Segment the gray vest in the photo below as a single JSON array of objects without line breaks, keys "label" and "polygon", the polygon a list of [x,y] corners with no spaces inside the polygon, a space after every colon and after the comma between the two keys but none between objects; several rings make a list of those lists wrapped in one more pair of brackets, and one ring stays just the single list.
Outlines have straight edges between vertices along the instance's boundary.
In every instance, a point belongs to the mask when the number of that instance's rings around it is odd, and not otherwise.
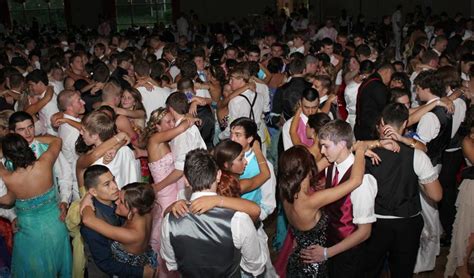
[{"label": "gray vest", "polygon": [[231,228],[231,220],[236,212],[232,210],[219,208],[215,208],[204,214],[198,215],[189,213],[185,216],[179,219],[170,214],[169,218],[170,238],[170,242],[173,248],[178,266],[178,270],[183,277],[233,277],[231,278],[241,277],[240,268],[241,252],[234,245]]}]

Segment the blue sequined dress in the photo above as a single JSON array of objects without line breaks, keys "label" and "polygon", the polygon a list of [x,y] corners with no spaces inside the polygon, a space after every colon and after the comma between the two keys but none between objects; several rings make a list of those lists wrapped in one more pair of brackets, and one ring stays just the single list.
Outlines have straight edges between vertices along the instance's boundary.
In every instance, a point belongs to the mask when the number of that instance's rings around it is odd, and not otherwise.
[{"label": "blue sequined dress", "polygon": [[150,246],[147,251],[142,254],[138,255],[130,253],[124,249],[122,245],[118,242],[114,241],[111,245],[111,249],[114,259],[122,263],[128,264],[132,266],[142,266],[149,265],[153,268],[156,269],[158,265],[157,260],[157,255]]},{"label": "blue sequined dress", "polygon": [[60,213],[57,201],[57,194],[54,186],[51,189],[41,195],[26,199],[17,199],[15,204],[19,231],[14,234],[14,241],[12,261],[12,277],[72,277],[72,258],[71,249],[68,232],[64,222],[59,221]]}]

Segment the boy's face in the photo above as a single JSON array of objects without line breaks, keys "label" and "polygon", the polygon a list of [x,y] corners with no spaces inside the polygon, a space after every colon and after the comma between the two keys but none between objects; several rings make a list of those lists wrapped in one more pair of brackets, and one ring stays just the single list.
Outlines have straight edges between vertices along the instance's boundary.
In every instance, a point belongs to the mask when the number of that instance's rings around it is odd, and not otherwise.
[{"label": "boy's face", "polygon": [[35,134],[35,130],[34,123],[30,120],[28,119],[21,122],[16,122],[15,127],[14,133],[21,135],[30,145],[33,142]]},{"label": "boy's face", "polygon": [[106,172],[98,177],[98,182],[96,186],[89,189],[89,193],[91,193],[94,197],[100,201],[113,202],[118,199],[119,195],[119,190],[117,185],[115,181],[115,177],[110,172]]},{"label": "boy's face", "polygon": [[243,148],[245,150],[247,150],[251,143],[253,139],[253,137],[246,138],[246,134],[244,128],[240,126],[236,126],[231,129],[230,139],[235,142],[239,143]]},{"label": "boy's face", "polygon": [[83,127],[82,127],[80,131],[80,133],[82,136],[85,143],[85,144],[89,146],[94,145],[97,140],[98,135],[96,134],[91,134],[88,130]]},{"label": "boy's face", "polygon": [[320,139],[321,151],[322,154],[327,158],[330,163],[336,162],[338,159],[342,151],[346,146],[345,142],[342,141],[336,144],[336,143],[327,139]]},{"label": "boy's face", "polygon": [[45,85],[41,81],[37,83],[36,83],[32,81],[28,81],[28,88],[31,93],[38,95],[38,94],[42,94],[45,90]]},{"label": "boy's face", "polygon": [[319,99],[317,99],[313,101],[309,101],[304,98],[300,100],[300,104],[302,108],[302,111],[304,115],[309,116],[317,113],[319,106]]}]

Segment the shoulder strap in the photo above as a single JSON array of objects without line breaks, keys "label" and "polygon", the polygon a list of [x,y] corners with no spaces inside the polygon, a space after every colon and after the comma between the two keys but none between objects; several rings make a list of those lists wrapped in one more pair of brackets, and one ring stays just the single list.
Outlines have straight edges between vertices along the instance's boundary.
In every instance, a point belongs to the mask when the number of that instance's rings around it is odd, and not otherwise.
[{"label": "shoulder strap", "polygon": [[253,120],[255,120],[255,116],[254,114],[253,107],[255,104],[257,98],[257,94],[255,91],[255,95],[252,102],[250,102],[250,101],[247,96],[246,96],[242,94],[238,95],[244,98],[247,102],[249,104],[250,108],[249,118]]}]

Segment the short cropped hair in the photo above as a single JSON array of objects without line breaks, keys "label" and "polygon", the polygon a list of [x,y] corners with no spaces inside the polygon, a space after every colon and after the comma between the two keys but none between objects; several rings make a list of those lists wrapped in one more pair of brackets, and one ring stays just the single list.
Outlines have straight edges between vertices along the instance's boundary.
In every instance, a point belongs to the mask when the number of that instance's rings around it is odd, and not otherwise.
[{"label": "short cropped hair", "polygon": [[137,74],[137,75],[142,77],[149,76],[150,74],[150,67],[149,63],[145,60],[140,59],[134,62],[134,70]]},{"label": "short cropped hair", "polygon": [[192,188],[193,192],[205,190],[211,188],[212,184],[216,181],[217,175],[219,169],[216,162],[212,156],[206,150],[202,149],[196,149],[189,152],[186,156],[184,167],[184,175]]},{"label": "short cropped hair", "polygon": [[85,129],[92,134],[97,134],[101,141],[105,141],[113,137],[116,133],[116,129],[115,122],[107,115],[103,112],[97,111],[93,111],[84,118],[82,124],[84,129]]},{"label": "short cropped hair", "polygon": [[84,173],[84,185],[87,190],[92,188],[96,188],[98,184],[98,180],[99,176],[111,171],[105,166],[103,165],[93,165],[86,168],[86,169]]},{"label": "short cropped hair", "polygon": [[308,88],[304,90],[302,94],[301,100],[306,99],[306,100],[311,102],[319,99],[319,94],[317,90],[313,88]]},{"label": "short cropped hair", "polygon": [[305,61],[302,59],[300,59],[296,58],[292,60],[289,65],[289,72],[292,74],[302,74],[305,68],[306,68]]},{"label": "short cropped hair", "polygon": [[189,109],[189,104],[186,95],[181,92],[174,92],[167,98],[166,103],[167,106],[172,108],[179,114],[183,115],[187,113]]},{"label": "short cropped hair", "polygon": [[351,148],[354,140],[354,135],[350,124],[344,121],[338,119],[330,122],[323,126],[319,131],[318,136],[320,140],[327,140],[331,141],[336,144],[342,141],[346,142],[346,146],[348,149]]},{"label": "short cropped hair", "polygon": [[69,106],[71,97],[77,94],[78,95],[80,96],[80,93],[78,91],[70,90],[62,90],[58,95],[57,99],[57,103],[58,109],[62,112],[66,111],[68,106]]},{"label": "short cropped hair", "polygon": [[403,124],[404,122],[408,120],[409,114],[407,107],[403,104],[399,103],[389,103],[383,110],[381,116],[381,117],[386,125],[387,124],[391,125],[396,128],[400,128]]}]

